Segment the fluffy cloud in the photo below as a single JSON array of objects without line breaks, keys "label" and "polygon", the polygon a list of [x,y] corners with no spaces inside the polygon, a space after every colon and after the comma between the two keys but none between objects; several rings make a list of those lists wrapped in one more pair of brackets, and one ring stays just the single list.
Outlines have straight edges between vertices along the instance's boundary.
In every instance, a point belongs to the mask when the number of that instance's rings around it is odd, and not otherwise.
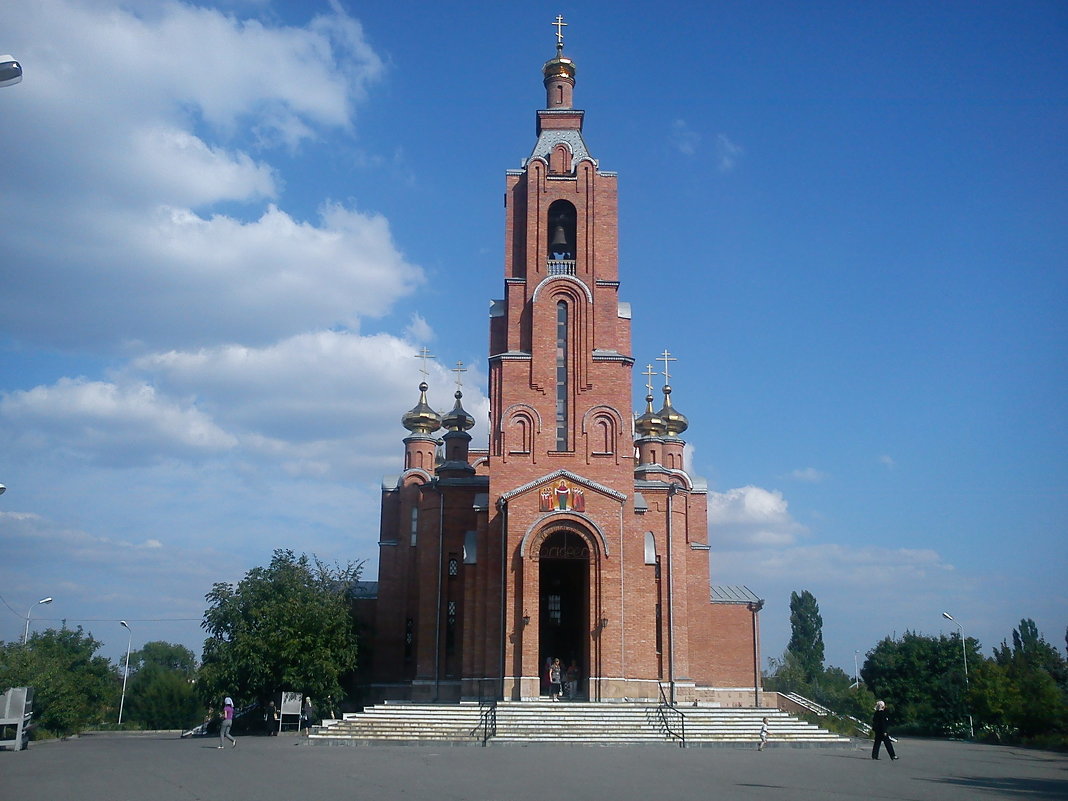
[{"label": "fluffy cloud", "polygon": [[[63,378],[53,384],[0,395],[0,420],[8,433],[7,447],[26,453],[59,449],[84,461],[121,467],[173,459],[193,460],[218,459],[261,461],[291,474],[372,479],[394,466],[404,432],[399,415],[417,402],[415,345],[385,334],[364,337],[347,331],[322,331],[293,336],[261,348],[233,345],[146,354],[117,371],[110,382]],[[442,411],[451,407],[453,377],[445,365],[429,364],[430,402]],[[476,388],[484,379],[472,370],[464,404],[480,423],[488,417],[488,401]],[[484,442],[485,424],[471,433]]]},{"label": "fluffy cloud", "polygon": [[753,486],[745,486],[722,493],[714,492],[709,493],[709,509],[710,541],[714,547],[725,547],[729,549],[748,549],[771,546],[784,546],[792,544],[808,530],[792,518],[788,510],[788,504],[781,492]]},{"label": "fluffy cloud", "polygon": [[[293,150],[332,131],[353,132],[356,106],[383,71],[382,62],[364,40],[362,27],[335,3],[304,27],[273,26],[181,3],[108,6],[74,0],[40,0],[5,18],[5,34],[16,44],[28,78],[5,97],[5,129],[23,133],[7,142],[5,178],[20,191],[0,194],[0,246],[8,264],[27,266],[13,273],[0,298],[0,331],[22,342],[83,349],[98,346],[164,347],[234,341],[265,343],[300,330],[355,323],[360,317],[384,314],[422,281],[422,273],[395,248],[386,219],[345,204],[324,202],[315,221],[302,221],[280,207],[260,205],[279,198],[283,182],[262,156],[278,145]],[[228,202],[226,213],[212,207]]]},{"label": "fluffy cloud", "polygon": [[13,447],[28,441],[35,450],[46,444],[80,456],[111,462],[138,462],[159,457],[161,452],[169,455],[228,450],[236,444],[236,439],[215,425],[210,418],[194,407],[160,397],[152,386],[145,384],[115,384],[106,382],[64,378],[52,386],[13,392],[0,397],[0,418],[8,423],[8,431],[18,431]]}]

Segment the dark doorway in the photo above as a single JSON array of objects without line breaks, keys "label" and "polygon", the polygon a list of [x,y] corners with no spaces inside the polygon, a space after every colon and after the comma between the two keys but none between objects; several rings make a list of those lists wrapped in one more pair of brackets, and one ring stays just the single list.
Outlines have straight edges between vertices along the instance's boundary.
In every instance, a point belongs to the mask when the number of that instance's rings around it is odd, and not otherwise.
[{"label": "dark doorway", "polygon": [[574,660],[579,670],[578,695],[584,696],[588,671],[589,620],[588,603],[589,551],[586,541],[574,532],[558,531],[549,536],[543,544],[540,553],[539,620],[539,647],[543,695],[548,695],[547,660],[558,657],[565,672]]}]

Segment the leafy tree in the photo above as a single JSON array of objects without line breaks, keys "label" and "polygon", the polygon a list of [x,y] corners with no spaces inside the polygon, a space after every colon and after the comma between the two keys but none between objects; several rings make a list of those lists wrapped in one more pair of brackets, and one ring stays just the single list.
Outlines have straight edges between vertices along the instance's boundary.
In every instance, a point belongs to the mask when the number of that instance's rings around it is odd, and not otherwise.
[{"label": "leafy tree", "polygon": [[1065,730],[1068,726],[1068,665],[1057,649],[1044,640],[1032,619],[1022,619],[1019,628],[1012,631],[1013,645],[1011,651],[1005,641],[994,651],[994,660],[1004,671],[1016,692],[1016,703],[1010,708],[1009,721],[1024,737]]},{"label": "leafy tree", "polygon": [[159,641],[145,643],[142,649],[131,654],[131,670],[139,670],[152,665],[168,670],[177,672],[187,677],[193,677],[196,671],[196,659],[194,653],[183,645]]},{"label": "leafy tree", "polygon": [[976,730],[989,732],[999,741],[1014,730],[1020,704],[1020,694],[1007,669],[994,660],[981,659],[970,671],[969,707],[974,717]]},{"label": "leafy tree", "polygon": [[822,674],[824,659],[824,646],[822,634],[822,619],[816,599],[808,590],[803,590],[800,595],[795,592],[791,593],[790,606],[791,638],[787,646],[787,653],[791,655],[804,675],[806,683],[813,683]]},{"label": "leafy tree", "polygon": [[133,673],[128,686],[126,700],[127,719],[149,729],[185,729],[200,719],[202,706],[197,696],[195,686],[196,664],[193,652],[183,646],[157,641],[146,643],[142,649],[131,655],[131,669]]},{"label": "leafy tree", "polygon": [[60,736],[76,733],[101,723],[107,710],[119,701],[120,691],[116,682],[117,676],[109,660],[96,654],[102,645],[79,627],[75,629],[49,629],[32,634],[25,645],[14,643],[0,644],[0,687],[29,686],[34,688],[34,716],[41,730]]},{"label": "leafy tree", "polygon": [[357,652],[356,630],[349,602],[349,590],[358,579],[363,564],[355,563],[331,568],[304,555],[297,557],[291,550],[275,550],[269,566],[252,568],[236,586],[217,582],[205,598],[210,604],[202,624],[210,636],[205,640],[199,684],[202,700],[217,704],[220,696],[231,695],[239,704],[270,698],[282,690],[301,692],[320,698],[342,696],[341,679],[355,668]]},{"label": "leafy tree", "polygon": [[[884,638],[868,655],[860,674],[875,696],[884,700],[893,708],[897,723],[908,723],[923,731],[942,733],[959,727],[967,715],[962,657],[959,635],[941,636],[937,638],[906,632],[900,640]],[[968,637],[966,644],[969,664],[976,664],[981,660],[978,641]]]}]

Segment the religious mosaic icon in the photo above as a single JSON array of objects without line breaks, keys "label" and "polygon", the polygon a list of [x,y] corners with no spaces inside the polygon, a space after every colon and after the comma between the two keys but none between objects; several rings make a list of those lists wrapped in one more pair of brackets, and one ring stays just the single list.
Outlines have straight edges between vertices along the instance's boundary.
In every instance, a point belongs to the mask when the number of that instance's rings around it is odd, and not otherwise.
[{"label": "religious mosaic icon", "polygon": [[585,501],[584,492],[581,488],[562,480],[554,486],[544,486],[540,492],[540,511],[544,512],[557,511],[566,511],[585,512]]}]

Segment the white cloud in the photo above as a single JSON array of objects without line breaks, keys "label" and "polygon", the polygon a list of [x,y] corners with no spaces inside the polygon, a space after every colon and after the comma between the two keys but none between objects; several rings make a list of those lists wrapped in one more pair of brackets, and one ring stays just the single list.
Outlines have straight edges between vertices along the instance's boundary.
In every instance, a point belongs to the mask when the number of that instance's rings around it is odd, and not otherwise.
[{"label": "white cloud", "polygon": [[[54,384],[0,395],[1,444],[25,454],[59,449],[86,461],[118,466],[160,462],[168,459],[250,461],[298,475],[372,480],[396,465],[405,431],[400,425],[400,414],[417,403],[419,378],[414,344],[387,334],[364,336],[348,331],[322,331],[293,336],[265,347],[231,345],[147,354],[116,371],[110,382],[62,378]],[[451,408],[454,377],[447,366],[429,362],[430,403],[441,412]],[[477,368],[468,368],[465,404],[480,425],[471,434],[484,441],[487,401],[477,389],[483,378]]]},{"label": "white cloud", "polygon": [[896,466],[896,462],[890,455],[884,454],[879,456],[879,460],[880,464],[884,465],[888,469],[894,469]]},{"label": "white cloud", "polygon": [[434,332],[432,328],[422,315],[417,313],[413,313],[409,324],[406,329],[406,333],[409,338],[416,342],[428,342],[434,337]]},{"label": "white cloud", "polygon": [[[315,222],[300,221],[282,207],[259,205],[282,196],[282,178],[263,158],[277,144],[292,149],[333,132],[353,133],[357,104],[383,72],[382,62],[364,40],[361,26],[336,3],[304,27],[270,25],[179,2],[135,6],[68,0],[41,0],[5,17],[5,37],[25,65],[27,80],[5,98],[5,130],[22,132],[6,144],[5,183],[18,189],[0,194],[0,248],[9,264],[28,265],[0,296],[0,331],[24,343],[83,348],[133,343],[150,348],[235,341],[266,343],[300,330],[354,324],[360,316],[383,314],[422,281],[422,273],[398,252],[384,217],[356,210],[353,203],[323,202]],[[225,215],[211,206],[229,202]]]},{"label": "white cloud", "polygon": [[16,442],[29,440],[36,450],[45,445],[84,457],[123,461],[158,458],[161,452],[169,455],[224,451],[235,446],[236,439],[215,425],[210,418],[195,407],[160,397],[151,385],[132,383],[119,385],[107,382],[62,378],[54,385],[7,393],[0,397],[0,417],[9,423],[9,431],[18,431]]},{"label": "white cloud", "polygon": [[748,549],[772,546],[784,546],[792,544],[808,530],[793,519],[788,510],[788,504],[781,492],[768,490],[753,486],[747,486],[722,492],[709,492],[709,513],[710,541],[714,548]]},{"label": "white cloud", "polygon": [[795,480],[806,483],[820,483],[827,478],[827,474],[813,467],[794,469],[790,474],[790,477]]},{"label": "white cloud", "polygon": [[724,134],[721,133],[716,136],[716,164],[719,171],[725,173],[733,170],[744,153],[743,148],[733,142]]},{"label": "white cloud", "polygon": [[673,146],[684,155],[691,156],[695,154],[700,143],[701,138],[699,134],[691,128],[685,120],[681,119],[677,119],[672,122],[670,140]]}]

